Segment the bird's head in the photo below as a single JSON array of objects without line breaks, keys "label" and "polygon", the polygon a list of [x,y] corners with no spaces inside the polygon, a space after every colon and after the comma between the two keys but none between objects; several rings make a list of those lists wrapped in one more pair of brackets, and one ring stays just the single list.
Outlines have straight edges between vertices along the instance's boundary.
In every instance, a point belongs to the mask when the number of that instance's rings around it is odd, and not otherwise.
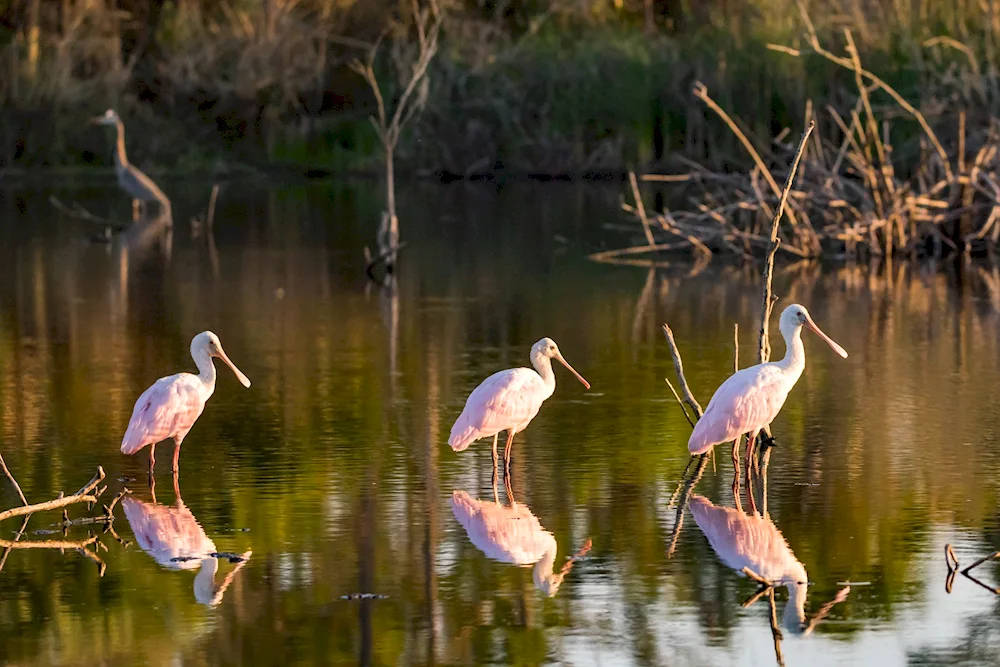
[{"label": "bird's head", "polygon": [[556,343],[550,338],[546,337],[541,339],[534,344],[531,350],[531,359],[534,360],[543,358],[554,359],[558,361],[562,364],[588,389],[590,389],[590,385],[563,357]]},{"label": "bird's head", "polygon": [[211,357],[215,357],[220,359],[229,366],[243,386],[249,388],[251,384],[250,380],[241,372],[229,358],[223,349],[219,337],[211,331],[204,331],[193,338],[191,345],[191,354],[196,359],[204,355]]},{"label": "bird's head", "polygon": [[815,324],[806,308],[799,304],[792,304],[783,310],[780,320],[780,329],[786,339],[797,329],[804,326],[821,338],[839,355],[843,358],[848,358],[848,352],[829,337]]},{"label": "bird's head", "polygon": [[114,109],[109,108],[102,114],[91,119],[90,123],[107,126],[112,126],[117,124],[120,122],[120,118]]}]

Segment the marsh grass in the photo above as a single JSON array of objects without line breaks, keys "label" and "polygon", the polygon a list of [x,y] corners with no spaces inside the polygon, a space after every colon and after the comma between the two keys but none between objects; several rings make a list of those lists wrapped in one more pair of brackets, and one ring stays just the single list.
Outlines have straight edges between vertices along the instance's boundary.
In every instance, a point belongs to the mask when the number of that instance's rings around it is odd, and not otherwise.
[{"label": "marsh grass", "polygon": [[[400,171],[465,175],[495,172],[618,175],[630,165],[676,166],[680,156],[716,169],[736,169],[747,164],[742,148],[690,94],[694,81],[704,81],[722,107],[737,110],[742,128],[760,144],[801,123],[808,107],[845,109],[854,102],[852,73],[815,58],[791,58],[767,48],[772,42],[803,49],[805,28],[796,0],[678,2],[660,6],[647,27],[642,2],[626,0],[590,3],[508,2],[503,12],[486,2],[446,2],[447,19],[424,113],[401,139],[397,162]],[[366,168],[377,163],[377,149],[360,120],[370,112],[374,101],[363,80],[347,66],[392,21],[405,19],[408,3],[389,0],[243,0],[223,4],[197,0],[163,4],[135,2],[127,12],[108,2],[75,3],[29,0],[0,4],[9,32],[0,33],[0,157],[5,165],[105,164],[110,156],[102,137],[80,123],[85,116],[110,106],[119,107],[131,135],[130,151],[142,163],[175,167],[224,161],[263,164],[289,161],[332,170]],[[954,140],[956,112],[967,109],[968,130],[980,130],[1000,114],[1000,18],[996,0],[969,0],[951,3],[921,0],[812,0],[804,5],[822,42],[840,49],[844,27],[852,31],[863,62],[922,110],[946,140]],[[907,122],[891,123],[899,170],[906,171],[919,162],[919,133]],[[832,131],[834,122],[820,119],[820,133]],[[387,58],[375,66],[389,72],[393,65]]]}]

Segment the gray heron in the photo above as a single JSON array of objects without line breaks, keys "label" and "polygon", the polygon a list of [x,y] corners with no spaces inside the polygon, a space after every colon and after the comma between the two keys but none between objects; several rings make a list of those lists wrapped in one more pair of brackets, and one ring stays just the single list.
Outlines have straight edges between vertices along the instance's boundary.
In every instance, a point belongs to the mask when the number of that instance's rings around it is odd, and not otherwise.
[{"label": "gray heron", "polygon": [[145,174],[129,162],[126,154],[124,125],[117,113],[112,109],[108,109],[105,113],[92,119],[92,123],[107,126],[114,126],[117,130],[117,138],[115,151],[113,157],[118,183],[133,199],[133,219],[138,220],[140,212],[145,213],[145,204],[151,201],[155,201],[159,203],[165,213],[170,214],[170,201],[158,186]]}]

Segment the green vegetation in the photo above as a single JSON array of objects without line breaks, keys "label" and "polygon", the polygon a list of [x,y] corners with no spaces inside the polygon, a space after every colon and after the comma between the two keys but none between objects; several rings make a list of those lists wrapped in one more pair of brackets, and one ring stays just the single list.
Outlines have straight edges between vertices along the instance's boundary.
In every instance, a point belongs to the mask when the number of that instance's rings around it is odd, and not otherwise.
[{"label": "green vegetation", "polygon": [[[441,51],[433,65],[425,108],[405,134],[397,158],[400,168],[424,173],[443,170],[460,175],[496,171],[561,173],[612,170],[680,155],[721,166],[746,164],[744,152],[690,93],[694,81],[702,80],[723,107],[734,111],[761,144],[788,126],[800,125],[808,102],[845,111],[853,77],[816,57],[795,57],[768,49],[770,43],[800,48],[805,27],[797,0],[726,1],[600,0],[561,3],[554,0],[438,0],[447,16]],[[126,119],[133,159],[145,166],[186,170],[223,163],[261,165],[276,162],[334,171],[375,169],[381,159],[366,119],[374,104],[369,89],[348,64],[385,31],[415,39],[410,0],[242,0],[226,3],[192,0],[163,3],[139,0],[120,10],[116,3],[64,3],[53,0],[3,0],[0,4],[0,108],[0,159],[4,166],[103,164],[110,160],[106,137],[81,121],[114,104]],[[836,0],[831,3],[806,2],[821,42],[842,53],[844,28],[851,28],[863,62],[928,115],[944,136],[954,135],[955,111],[970,109],[969,130],[984,127],[1000,106],[1000,77],[996,50],[1000,27],[993,2],[942,3],[931,0]],[[390,50],[384,48],[377,67],[391,94],[395,64]],[[896,141],[898,152],[916,151]]]}]

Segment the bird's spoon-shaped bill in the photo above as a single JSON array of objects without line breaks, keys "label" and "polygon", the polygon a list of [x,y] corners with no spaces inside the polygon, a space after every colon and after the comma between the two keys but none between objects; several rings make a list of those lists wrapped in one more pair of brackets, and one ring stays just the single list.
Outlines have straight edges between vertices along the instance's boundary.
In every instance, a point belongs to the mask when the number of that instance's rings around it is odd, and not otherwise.
[{"label": "bird's spoon-shaped bill", "polygon": [[848,354],[846,350],[834,341],[828,336],[809,318],[806,323],[810,329],[830,346],[837,354],[843,358],[847,358]]},{"label": "bird's spoon-shaped bill", "polygon": [[579,374],[562,356],[563,355],[556,353],[555,358],[567,368],[587,389],[592,388],[588,381]]},{"label": "bird's spoon-shaped bill", "polygon": [[220,346],[218,355],[232,370],[242,385],[247,388],[251,387],[251,382],[247,376],[238,369],[221,347]]}]

